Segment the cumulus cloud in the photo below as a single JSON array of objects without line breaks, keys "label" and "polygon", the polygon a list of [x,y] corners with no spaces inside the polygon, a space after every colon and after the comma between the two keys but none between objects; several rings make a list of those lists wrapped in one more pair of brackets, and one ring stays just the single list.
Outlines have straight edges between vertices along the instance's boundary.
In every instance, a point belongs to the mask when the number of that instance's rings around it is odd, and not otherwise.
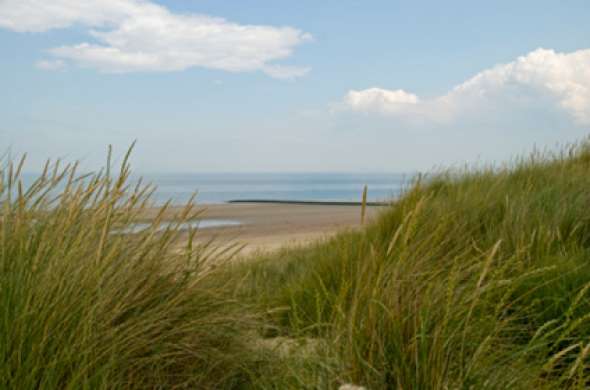
[{"label": "cumulus cloud", "polygon": [[43,70],[54,71],[61,70],[65,68],[65,62],[61,60],[41,60],[36,63],[36,67]]},{"label": "cumulus cloud", "polygon": [[364,90],[350,90],[344,99],[345,104],[355,111],[367,112],[394,113],[407,109],[409,105],[414,105],[419,103],[419,99],[416,95],[400,90],[389,90],[378,88],[371,88]]},{"label": "cumulus cloud", "polygon": [[508,108],[525,104],[535,105],[538,99],[550,100],[555,105],[573,117],[578,124],[590,124],[590,49],[581,50],[570,53],[558,53],[552,50],[538,49],[509,63],[496,66],[480,73],[454,88],[446,94],[432,99],[420,99],[415,95],[402,90],[390,90],[374,88],[359,91],[351,90],[343,99],[340,106],[352,111],[361,112],[372,112],[388,115],[398,116],[402,115],[435,121],[453,119],[466,114],[472,114],[478,110],[501,106]]},{"label": "cumulus cloud", "polygon": [[280,65],[273,62],[290,57],[297,46],[312,39],[311,35],[291,27],[279,27],[260,25],[242,25],[219,18],[203,15],[173,13],[163,6],[144,0],[3,0],[0,4],[0,27],[19,32],[41,32],[78,25],[88,28],[93,41],[53,48],[48,51],[54,58],[109,72],[156,71],[177,71],[195,67],[200,67],[235,72],[262,71],[275,78],[293,78],[305,75],[309,68]]}]

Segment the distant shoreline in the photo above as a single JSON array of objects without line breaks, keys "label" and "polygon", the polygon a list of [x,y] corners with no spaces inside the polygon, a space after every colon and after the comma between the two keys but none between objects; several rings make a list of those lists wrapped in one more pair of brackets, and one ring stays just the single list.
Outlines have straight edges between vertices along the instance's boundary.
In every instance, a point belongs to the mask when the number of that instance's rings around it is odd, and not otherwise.
[{"label": "distant shoreline", "polygon": [[[363,202],[341,201],[316,201],[294,200],[279,200],[257,199],[245,199],[243,200],[230,200],[225,203],[232,204],[254,204],[258,203],[265,204],[280,204],[303,205],[333,206],[361,206]],[[377,202],[371,201],[366,203],[367,206],[387,206],[391,204],[391,202]]]}]

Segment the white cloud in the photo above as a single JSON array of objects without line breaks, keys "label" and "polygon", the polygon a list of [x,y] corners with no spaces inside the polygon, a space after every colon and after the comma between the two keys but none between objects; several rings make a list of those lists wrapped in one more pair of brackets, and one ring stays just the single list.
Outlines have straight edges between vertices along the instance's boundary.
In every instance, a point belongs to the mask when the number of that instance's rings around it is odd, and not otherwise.
[{"label": "white cloud", "polygon": [[58,28],[65,28],[75,24],[91,26],[104,26],[108,24],[116,24],[133,15],[141,12],[145,13],[150,4],[142,1],[113,0],[4,0],[0,4],[0,26],[18,32],[42,32]]},{"label": "white cloud", "polygon": [[393,113],[399,112],[408,108],[408,105],[414,105],[419,103],[419,99],[416,95],[400,90],[387,90],[379,88],[371,88],[364,90],[350,90],[344,99],[345,104],[355,111],[368,112]]},{"label": "white cloud", "polygon": [[261,25],[242,25],[219,18],[203,15],[171,13],[167,8],[145,0],[5,0],[0,3],[0,26],[18,32],[39,32],[79,25],[87,27],[94,41],[54,48],[47,51],[56,58],[107,72],[155,71],[177,71],[196,66],[233,72],[262,71],[276,78],[293,78],[305,75],[310,69],[275,64],[274,62],[291,56],[295,47],[311,39],[311,35],[291,27],[277,27]]},{"label": "white cloud", "polygon": [[433,121],[454,119],[461,115],[472,114],[476,111],[492,107],[502,106],[507,107],[524,104],[534,105],[538,98],[549,98],[559,107],[570,115],[580,124],[590,124],[590,49],[581,50],[570,53],[557,53],[552,50],[538,49],[507,64],[499,65],[478,74],[454,88],[448,94],[432,99],[422,100],[412,94],[402,90],[390,90],[375,88],[359,91],[352,90],[345,96],[341,105],[350,110],[360,112],[375,112],[387,115],[398,115],[415,116]]},{"label": "white cloud", "polygon": [[65,62],[61,60],[41,60],[36,63],[36,67],[43,70],[54,71],[61,70],[65,68],[66,66]]}]

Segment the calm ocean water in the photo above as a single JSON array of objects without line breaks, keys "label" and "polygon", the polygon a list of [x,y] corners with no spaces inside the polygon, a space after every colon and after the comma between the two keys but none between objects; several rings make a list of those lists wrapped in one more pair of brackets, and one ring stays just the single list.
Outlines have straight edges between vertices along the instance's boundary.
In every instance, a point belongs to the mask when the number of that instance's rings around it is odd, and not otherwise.
[{"label": "calm ocean water", "polygon": [[364,185],[368,185],[368,201],[385,201],[396,197],[409,182],[413,176],[406,174],[372,174],[320,173],[290,173],[286,174],[270,173],[251,173],[227,174],[212,173],[210,174],[176,174],[142,175],[144,179],[157,185],[158,189],[155,195],[155,199],[159,204],[171,198],[174,203],[182,203],[187,201],[193,193],[197,190],[197,203],[220,203],[231,200],[257,199],[274,200],[345,201],[360,201]]},{"label": "calm ocean water", "polygon": [[[244,200],[248,199],[277,200],[332,201],[360,201],[364,185],[368,185],[368,201],[386,201],[397,197],[403,188],[408,185],[413,175],[408,174],[367,174],[327,173],[289,173],[285,174],[271,173],[202,173],[198,174],[142,174],[143,182],[157,185],[157,190],[154,195],[154,200],[158,205],[170,200],[175,204],[182,204],[188,201],[193,193],[197,192],[197,203],[221,203],[231,200]],[[26,188],[38,175],[26,173],[23,177]],[[140,176],[133,176],[130,182],[135,182]]]}]

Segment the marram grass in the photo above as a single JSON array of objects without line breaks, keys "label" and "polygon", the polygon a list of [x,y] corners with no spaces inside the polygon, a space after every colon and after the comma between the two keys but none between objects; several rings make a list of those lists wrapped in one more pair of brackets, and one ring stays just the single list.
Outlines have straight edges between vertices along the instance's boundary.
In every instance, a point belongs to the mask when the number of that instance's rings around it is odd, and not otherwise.
[{"label": "marram grass", "polygon": [[[19,181],[20,165],[7,164],[2,168],[0,193],[0,388],[60,388],[335,389],[347,382],[370,389],[578,389],[590,387],[590,148],[584,143],[556,154],[536,153],[501,167],[442,172],[416,180],[394,204],[361,230],[342,232],[334,238],[307,246],[254,257],[239,263],[219,263],[226,254],[215,250],[214,245],[199,245],[174,226],[163,232],[156,231],[166,209],[154,220],[154,228],[132,235],[119,234],[146,211],[152,188],[128,185],[129,169],[125,161],[116,176],[110,172],[110,162],[103,173],[81,177],[74,166],[48,168],[33,185],[25,189]],[[197,213],[190,204],[176,218],[177,226]]]},{"label": "marram grass", "polygon": [[[146,210],[152,189],[147,186],[128,186],[129,169],[126,160],[115,177],[110,171],[110,162],[106,170],[96,175],[77,175],[76,166],[47,165],[42,175],[28,188],[24,188],[19,177],[22,165],[4,164],[0,177],[0,388],[10,389],[155,388],[230,388],[246,383],[259,357],[249,346],[246,334],[257,326],[255,316],[229,295],[233,286],[210,281],[214,276],[206,269],[213,249],[190,244],[191,238],[179,250],[177,241],[182,233],[175,226],[158,233],[159,216],[152,228],[131,236],[118,233]],[[195,217],[195,211],[189,204],[177,218],[177,224]]]},{"label": "marram grass", "polygon": [[[365,229],[343,233],[323,243],[264,256],[250,264],[236,266],[232,273],[249,275],[242,287],[243,297],[268,308],[283,308],[268,317],[285,336],[321,341],[327,346],[322,369],[332,387],[349,381],[373,389],[537,389],[588,388],[590,382],[590,149],[583,143],[557,154],[537,153],[502,167],[439,173],[412,183],[401,198]],[[311,376],[309,387],[318,382]]]}]

